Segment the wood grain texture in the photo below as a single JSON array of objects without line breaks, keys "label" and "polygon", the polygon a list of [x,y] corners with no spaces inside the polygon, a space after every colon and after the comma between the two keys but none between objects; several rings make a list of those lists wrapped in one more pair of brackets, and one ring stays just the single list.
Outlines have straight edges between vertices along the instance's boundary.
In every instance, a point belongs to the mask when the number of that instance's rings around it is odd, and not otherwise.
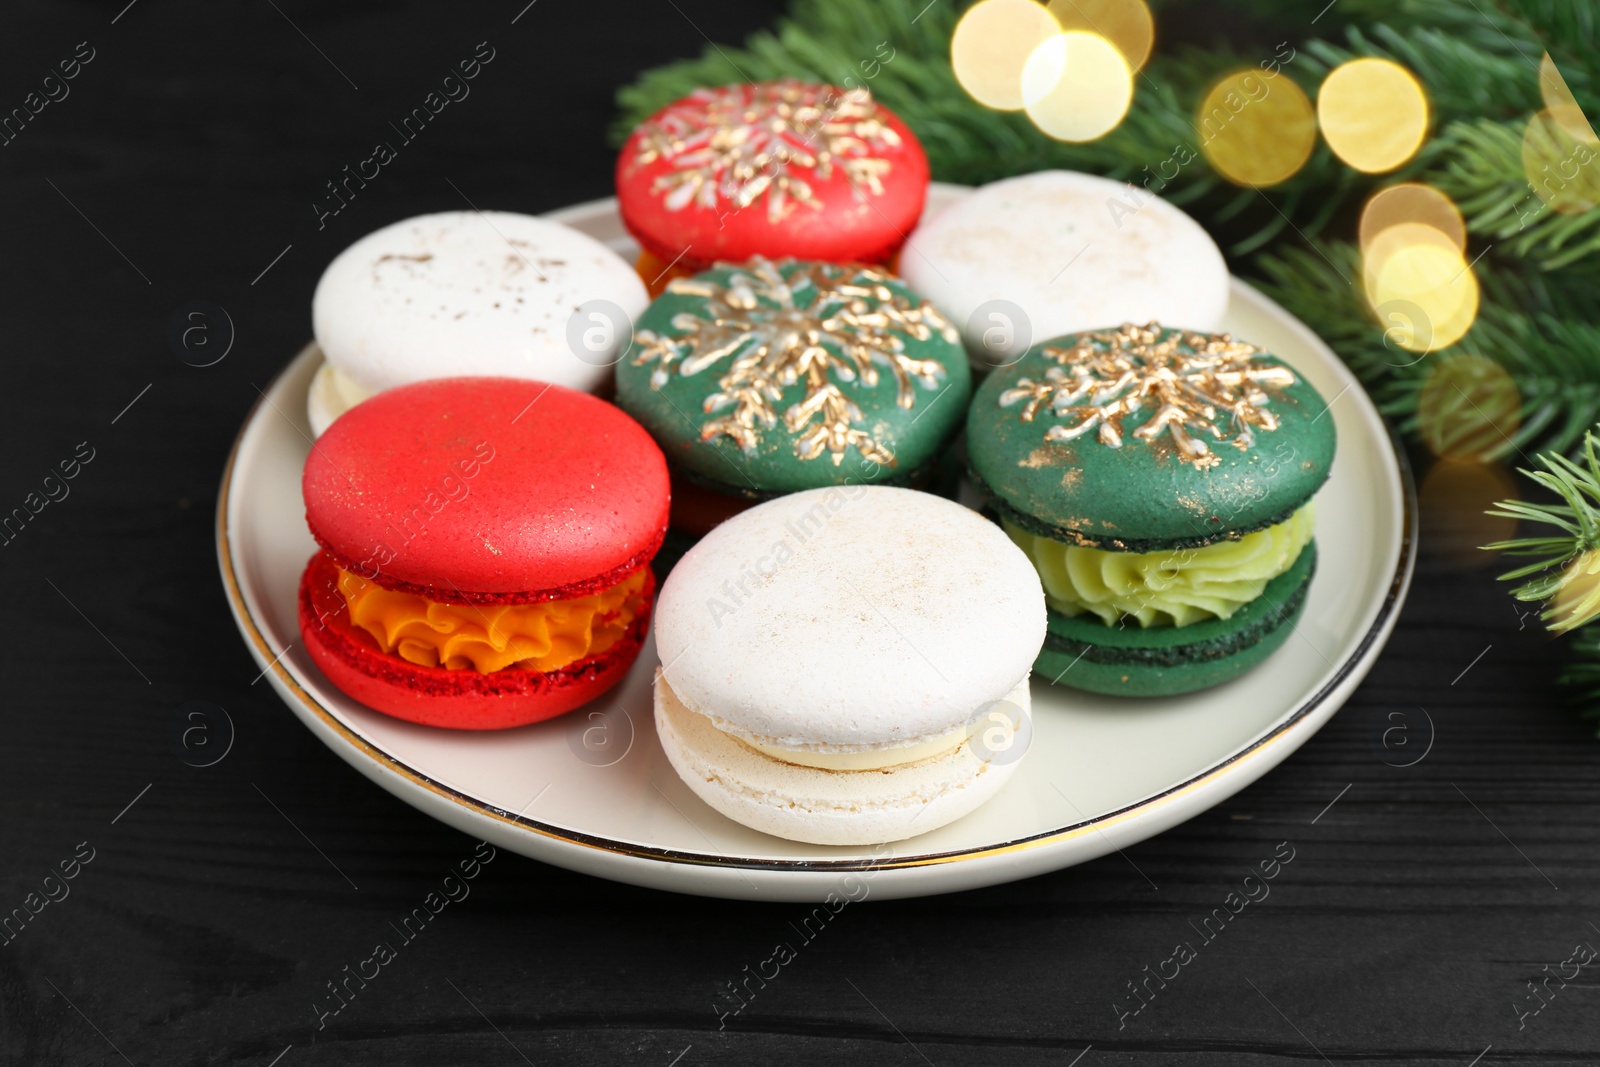
[{"label": "wood grain texture", "polygon": [[[0,513],[19,503],[82,441],[96,450],[71,487],[0,550],[6,727],[0,747],[0,915],[17,906],[85,841],[95,857],[0,953],[0,1064],[272,1064],[762,1063],[1263,1065],[1280,1063],[1445,1064],[1493,1063],[1586,1064],[1600,1060],[1596,970],[1586,969],[1518,1027],[1528,983],[1600,935],[1600,747],[1556,700],[1560,650],[1515,611],[1486,568],[1463,570],[1431,539],[1394,640],[1354,699],[1312,742],[1237,798],[1159,838],[1085,866],[1010,886],[927,900],[851,904],[808,942],[797,932],[806,908],[689,899],[600,882],[503,853],[320,1030],[328,983],[365,958],[474,846],[368,783],[304,731],[264,685],[229,620],[211,545],[216,486],[230,441],[257,392],[309,335],[309,295],[326,260],[363,233],[403,216],[462,204],[536,212],[608,193],[612,157],[603,136],[613,90],[643,67],[742,35],[770,18],[775,5],[705,0],[630,6],[540,1],[510,26],[523,2],[427,5],[169,2],[105,3],[15,5],[0,47],[0,111],[17,104],[45,71],[87,38],[97,56],[0,156],[8,251],[3,270],[10,378],[0,394]],[[473,86],[321,231],[311,202],[459,60],[486,38],[498,53]],[[169,315],[195,298],[224,305],[238,327],[234,350],[213,368],[186,367],[166,345]],[[183,765],[172,743],[186,701],[225,707],[237,732],[229,756],[208,769]],[[1193,928],[1284,841],[1295,858],[1209,942]],[[743,980],[784,941],[796,956],[734,1015],[718,991]],[[1129,987],[1183,942],[1196,954],[1136,1015]],[[1434,746],[1415,767],[1382,740],[1400,716],[1421,742],[1421,707],[1433,719]]]}]

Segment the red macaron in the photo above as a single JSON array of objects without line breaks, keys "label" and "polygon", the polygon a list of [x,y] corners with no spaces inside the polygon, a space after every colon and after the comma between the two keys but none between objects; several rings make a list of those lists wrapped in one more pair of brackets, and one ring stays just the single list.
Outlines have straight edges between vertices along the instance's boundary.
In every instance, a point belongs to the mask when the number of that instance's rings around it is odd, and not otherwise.
[{"label": "red macaron", "polygon": [[866,91],[787,79],[700,89],[658,111],[631,134],[618,157],[616,181],[621,218],[647,254],[691,272],[721,260],[742,261],[756,255],[844,262],[884,263],[899,249],[921,216],[929,182],[928,161],[914,134]]},{"label": "red macaron", "polygon": [[590,395],[556,385],[506,378],[456,378],[420,382],[384,392],[344,413],[315,443],[305,465],[302,484],[308,526],[320,546],[301,579],[300,628],[311,658],[341,691],[376,710],[413,722],[460,729],[498,729],[548,719],[592,700],[620,680],[636,657],[647,629],[656,584],[649,566],[666,533],[670,496],[665,458],[647,432],[622,411]]}]

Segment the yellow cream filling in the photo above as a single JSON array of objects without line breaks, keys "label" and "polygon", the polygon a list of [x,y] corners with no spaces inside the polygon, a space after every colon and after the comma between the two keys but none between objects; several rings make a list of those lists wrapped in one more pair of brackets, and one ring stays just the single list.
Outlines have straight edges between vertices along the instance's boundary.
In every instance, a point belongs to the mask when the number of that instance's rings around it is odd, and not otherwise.
[{"label": "yellow cream filling", "polygon": [[869,748],[845,751],[823,751],[792,749],[762,744],[741,738],[745,744],[768,757],[797,765],[835,771],[855,771],[876,770],[920,760],[954,751],[968,740],[968,727],[964,724],[947,734],[910,745],[893,748]]},{"label": "yellow cream filling", "polygon": [[1069,617],[1091,612],[1110,625],[1129,618],[1142,627],[1183,626],[1209,619],[1226,618],[1243,605],[1259,597],[1269,581],[1291,568],[1314,533],[1314,508],[1309,502],[1283,522],[1232,541],[1221,541],[1199,548],[1175,549],[1146,553],[1119,552],[1066,544],[1025,531],[1009,522],[1003,524],[1010,537],[1029,557],[1040,575],[1049,608]]},{"label": "yellow cream filling", "polygon": [[621,639],[643,606],[641,592],[647,578],[642,567],[616,585],[591,596],[526,604],[496,605],[449,604],[432,601],[419,595],[386,589],[342,569],[336,584],[347,605],[351,623],[370,634],[382,649],[416,665],[492,673],[513,666],[550,672],[609,649]]}]

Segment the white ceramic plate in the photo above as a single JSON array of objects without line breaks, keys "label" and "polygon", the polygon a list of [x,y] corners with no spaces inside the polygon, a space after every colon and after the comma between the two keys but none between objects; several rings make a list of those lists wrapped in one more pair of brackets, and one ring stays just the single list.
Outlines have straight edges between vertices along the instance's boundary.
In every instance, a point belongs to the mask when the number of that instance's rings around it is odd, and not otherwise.
[{"label": "white ceramic plate", "polygon": [[[220,569],[235,618],[264,674],[301,722],[352,766],[412,806],[479,839],[545,862],[614,880],[686,893],[779,901],[862,896],[889,898],[949,892],[1014,880],[1081,863],[1156,834],[1226,799],[1286,758],[1332,716],[1363,678],[1391,631],[1409,585],[1415,554],[1415,503],[1406,464],[1366,393],[1336,356],[1300,322],[1236,279],[1225,328],[1284,357],[1332,401],[1340,448],[1317,511],[1319,566],[1297,633],[1259,669],[1227,685],[1180,698],[1137,700],[1092,696],[1034,681],[1033,748],[1001,795],[962,820],[911,840],[873,849],[813,846],[774,839],[729,821],[696,799],[667,764],[654,733],[650,699],[653,641],[622,685],[590,707],[549,723],[493,734],[451,732],[408,724],[370,711],[334,689],[304,655],[296,625],[296,583],[315,546],[304,523],[298,478],[309,444],[304,398],[320,354],[309,346],[273,382],[244,425],[225,469],[216,519]],[[550,216],[596,236],[630,257],[635,252],[610,199],[569,208]],[[935,187],[931,207],[961,195],[959,187]]]}]

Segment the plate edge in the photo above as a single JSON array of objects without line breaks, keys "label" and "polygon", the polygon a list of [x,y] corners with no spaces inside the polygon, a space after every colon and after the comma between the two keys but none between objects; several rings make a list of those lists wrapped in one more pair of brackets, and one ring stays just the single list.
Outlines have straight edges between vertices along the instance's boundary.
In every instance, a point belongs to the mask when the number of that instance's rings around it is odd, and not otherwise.
[{"label": "plate edge", "polygon": [[[1003,843],[940,853],[928,853],[870,862],[859,860],[740,859],[631,844],[551,826],[480,801],[434,779],[383,751],[354,731],[302,687],[272,651],[245,602],[235,569],[227,514],[234,471],[241,446],[273,389],[301,360],[313,357],[314,340],[274,376],[251,406],[229,450],[218,492],[215,532],[219,572],[233,617],[257,663],[272,674],[276,689],[293,698],[335,736],[369,760],[472,815],[490,818],[562,844],[597,850],[614,856],[736,871],[751,870],[835,874],[937,866],[1029,851],[1106,829],[1202,789],[1225,772],[1275,746],[1330,698],[1352,675],[1370,668],[1369,653],[1392,629],[1414,573],[1418,535],[1417,499],[1409,458],[1393,427],[1380,417],[1399,473],[1402,516],[1400,547],[1389,587],[1376,615],[1357,646],[1321,688],[1270,731],[1246,747],[1188,779],[1111,812]],[[559,217],[612,202],[612,198],[601,198],[548,214]],[[1257,291],[1256,295],[1274,306],[1326,348],[1326,343],[1285,310]]]}]

